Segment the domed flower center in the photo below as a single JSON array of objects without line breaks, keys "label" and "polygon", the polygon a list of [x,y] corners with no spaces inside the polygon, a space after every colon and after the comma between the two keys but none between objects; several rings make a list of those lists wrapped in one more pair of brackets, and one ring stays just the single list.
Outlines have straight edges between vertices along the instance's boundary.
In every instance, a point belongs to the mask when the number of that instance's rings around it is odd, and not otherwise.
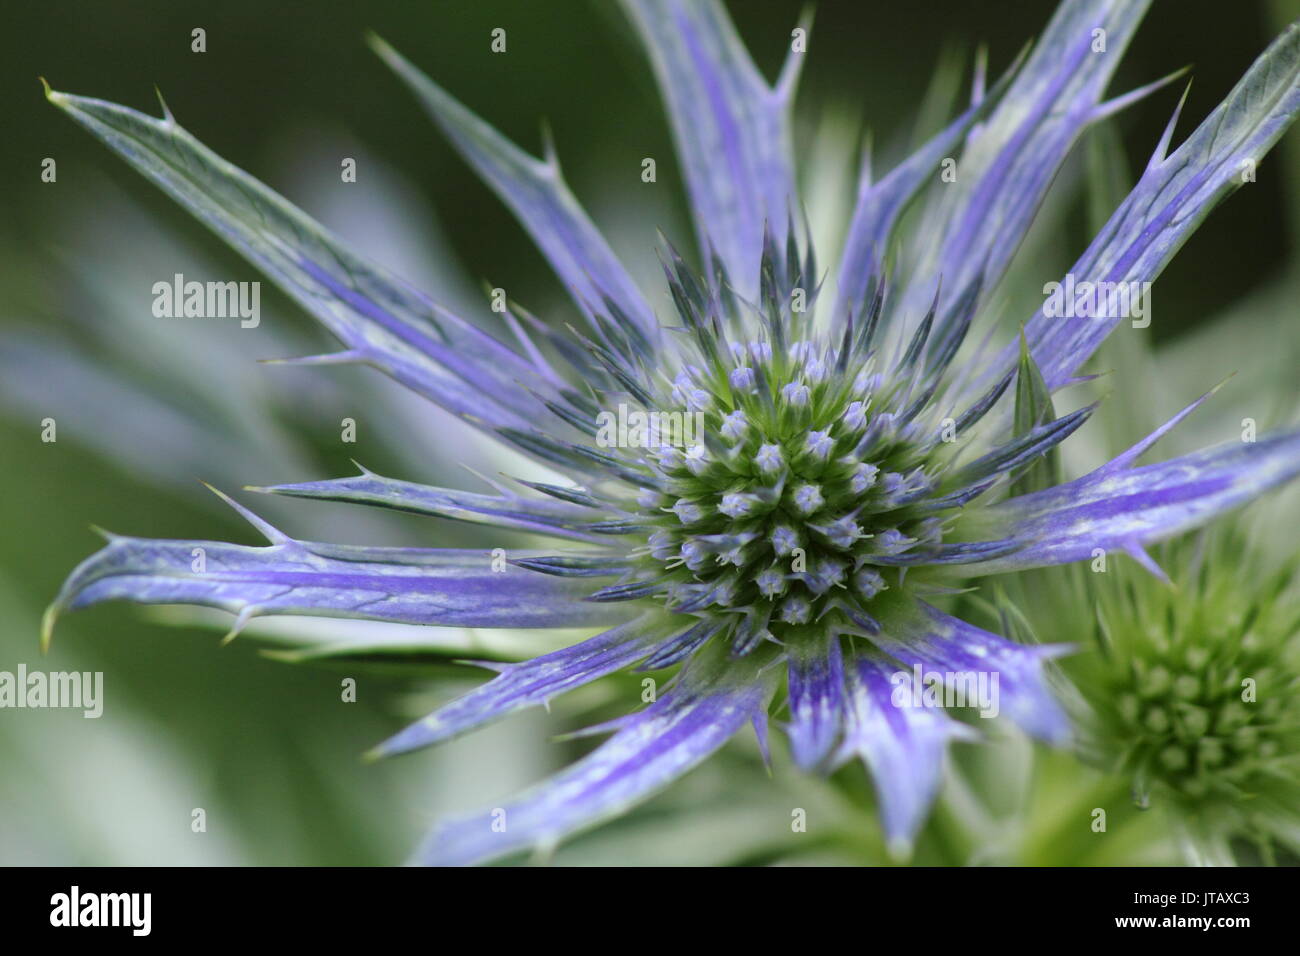
[{"label": "domed flower center", "polygon": [[[1280,668],[1248,637],[1241,642],[1217,640],[1175,641],[1160,653],[1145,657],[1125,675],[1118,675],[1112,687],[1115,712],[1131,743],[1131,761],[1143,781],[1161,781],[1175,793],[1196,801],[1212,795],[1233,797],[1255,791],[1288,733],[1284,711],[1285,697],[1274,693],[1260,693],[1259,687],[1270,688],[1286,684]],[[1209,648],[1234,650],[1232,654],[1216,653]]]},{"label": "domed flower center", "polygon": [[[641,523],[650,527],[646,573],[653,568],[658,592],[671,610],[715,618],[737,628],[737,641],[758,640],[819,619],[836,608],[861,628],[875,625],[866,608],[887,583],[891,558],[915,547],[938,544],[942,521],[924,506],[935,486],[926,469],[926,450],[892,408],[892,396],[869,374],[852,375],[837,366],[835,351],[797,342],[781,356],[763,342],[731,346],[729,363],[718,363],[713,373],[691,365],[680,371],[671,390],[671,410],[659,422],[688,425],[675,434],[660,425],[657,444],[646,456],[659,488],[640,495]],[[711,614],[731,608],[745,609],[743,614]]]}]

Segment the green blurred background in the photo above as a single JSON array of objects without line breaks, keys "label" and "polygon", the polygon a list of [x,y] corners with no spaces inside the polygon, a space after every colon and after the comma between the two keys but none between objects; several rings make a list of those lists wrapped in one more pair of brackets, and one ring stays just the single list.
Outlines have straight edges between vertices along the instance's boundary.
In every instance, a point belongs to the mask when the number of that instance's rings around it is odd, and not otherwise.
[{"label": "green blurred background", "polygon": [[[0,863],[364,864],[401,862],[436,814],[500,796],[557,766],[583,746],[548,741],[575,722],[563,714],[528,714],[432,753],[369,767],[357,755],[478,672],[440,667],[437,685],[360,664],[297,667],[265,660],[252,637],[219,648],[220,630],[188,621],[176,628],[136,608],[108,606],[63,619],[48,659],[37,651],[38,617],[70,569],[97,546],[91,523],[125,534],[253,541],[253,535],[194,480],[207,479],[225,488],[350,474],[349,458],[413,481],[460,482],[459,459],[494,470],[501,460],[445,418],[359,369],[276,370],[255,360],[323,350],[328,340],[265,283],[262,326],[154,326],[150,285],[179,271],[198,278],[259,278],[233,254],[43,100],[38,82],[155,112],[155,84],[182,126],[380,260],[477,319],[486,316],[478,286],[487,279],[554,323],[572,320],[571,305],[511,216],[458,158],[361,39],[372,29],[523,147],[537,151],[545,117],[574,191],[644,283],[654,282],[654,226],[689,246],[679,176],[651,75],[614,3],[517,0],[295,3],[135,1],[4,5],[0,93],[5,121],[0,163],[0,334],[9,353],[0,377],[0,668],[105,671],[105,717],[88,721],[75,711],[0,711]],[[815,154],[822,130],[870,125],[886,165],[906,140],[937,61],[985,41],[996,74],[1052,14],[1051,2],[831,2],[818,3],[800,101],[800,155]],[[630,821],[566,850],[574,862],[765,860],[764,827],[785,828],[790,806],[824,804],[871,858],[870,824],[836,792],[761,773],[743,746]],[[1248,185],[1212,216],[1160,279],[1154,340],[1171,347],[1229,306],[1293,273],[1298,251],[1295,130]],[[1195,79],[1180,138],[1217,103],[1300,4],[1156,1],[1111,89],[1120,92],[1192,63]],[[252,501],[292,533],[315,539],[478,547],[496,543],[456,525],[355,515],[336,506]],[[774,0],[728,4],[761,68],[774,76],[803,4]],[[1116,124],[1132,169],[1144,163],[1178,97],[1171,88],[1124,112]],[[1069,199],[1045,255],[1063,269],[1087,242],[1084,204]],[[340,417],[359,420],[357,445],[338,442]],[[359,159],[357,183],[338,181],[343,156]],[[340,701],[342,676],[360,680],[357,703]],[[42,444],[39,421],[56,417],[60,440]],[[644,156],[658,159],[658,183],[639,181]],[[489,32],[507,29],[508,53],[490,53]],[[190,52],[192,28],[206,29],[207,53]],[[57,183],[40,182],[43,158],[57,160]],[[207,811],[207,832],[191,832],[192,809]],[[598,693],[577,703],[590,714],[603,706]]]}]

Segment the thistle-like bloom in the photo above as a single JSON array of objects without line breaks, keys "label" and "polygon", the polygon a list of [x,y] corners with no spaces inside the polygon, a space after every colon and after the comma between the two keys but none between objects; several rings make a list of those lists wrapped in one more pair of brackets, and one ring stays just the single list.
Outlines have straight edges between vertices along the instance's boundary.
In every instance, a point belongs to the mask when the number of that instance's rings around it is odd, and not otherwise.
[{"label": "thistle-like bloom", "polygon": [[[1058,318],[1040,310],[1000,352],[966,346],[1061,163],[1086,128],[1162,84],[1103,101],[1105,89],[1147,6],[1139,0],[1077,0],[1063,5],[1031,52],[989,89],[978,71],[969,109],[879,181],[865,163],[843,249],[824,288],[795,185],[790,114],[807,26],[773,87],[757,72],[717,2],[625,0],[663,90],[693,211],[700,266],[662,247],[668,296],[659,310],[638,289],[565,185],[553,152],[540,161],[514,147],[379,40],[374,43],[469,162],[513,210],[570,291],[587,327],[564,334],[519,309],[504,316],[509,343],[473,326],[363,258],[259,182],[216,157],[166,115],[160,120],[105,102],[50,92],[49,98],[183,204],[325,324],[345,348],[307,363],[369,363],[567,478],[490,495],[427,487],[372,474],[260,490],[481,522],[558,539],[554,549],[511,552],[504,567],[489,552],[343,546],[296,540],[235,505],[270,540],[268,547],[116,537],[75,571],[46,617],[106,600],[209,605],[236,613],[236,629],[258,614],[308,614],[470,627],[599,629],[580,644],[516,664],[380,745],[386,755],[436,743],[619,670],[674,671],[650,706],[597,729],[613,736],[559,775],[489,812],[441,824],[420,855],[428,863],[470,863],[553,842],[631,806],[685,772],[750,724],[765,745],[768,716],[781,715],[795,763],[821,773],[860,757],[873,772],[887,836],[904,844],[920,825],[940,781],[946,744],[972,730],[942,710],[895,700],[893,674],[918,666],[952,676],[989,671],[999,678],[1002,713],[1038,738],[1060,743],[1071,731],[1043,673],[1060,646],[1023,646],[954,618],[940,608],[954,578],[1059,564],[1119,549],[1149,565],[1143,546],[1200,524],[1300,472],[1300,433],[1288,432],[1148,466],[1135,461],[1196,404],[1116,459],[1068,484],[1050,483],[1044,458],[1088,418],[1088,407],[1056,417],[1050,395],[1068,385],[1122,315]],[[1263,54],[1229,96],[1177,150],[1171,121],[1134,190],[1070,271],[1074,282],[1148,283],[1217,203],[1239,185],[1300,109],[1300,30],[1293,26]]]},{"label": "thistle-like bloom", "polygon": [[1300,618],[1296,603],[1296,559],[1270,571],[1237,536],[1218,534],[1189,547],[1166,546],[1175,588],[1125,567],[1086,576],[1086,601],[1070,619],[1081,647],[1090,649],[1071,658],[1067,668],[1090,708],[1080,736],[1086,753],[1130,777],[1138,805],[1169,814],[1193,862],[1233,864],[1237,850],[1247,846],[1273,861],[1275,843],[1293,854],[1300,851],[1300,717],[1296,716],[1300,686]]}]

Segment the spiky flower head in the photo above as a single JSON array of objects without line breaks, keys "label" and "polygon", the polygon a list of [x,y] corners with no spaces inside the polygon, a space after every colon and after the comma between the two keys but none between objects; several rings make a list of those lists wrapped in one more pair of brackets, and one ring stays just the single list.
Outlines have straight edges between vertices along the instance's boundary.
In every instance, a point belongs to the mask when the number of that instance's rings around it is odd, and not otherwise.
[{"label": "spiky flower head", "polygon": [[[586,327],[566,333],[512,306],[497,337],[443,308],[361,256],[253,178],[221,161],[166,115],[160,121],[110,103],[51,92],[48,97],[186,206],[323,322],[345,347],[306,363],[369,363],[561,475],[484,494],[424,486],[372,474],[258,490],[483,522],[558,539],[554,549],[510,551],[507,565],[488,552],[341,546],[297,540],[236,505],[270,541],[267,547],[114,537],[67,581],[49,616],[108,599],[212,605],[239,615],[314,614],[469,627],[599,628],[594,638],[515,665],[381,745],[388,754],[436,743],[624,668],[677,669],[646,708],[602,728],[614,736],[567,770],[495,810],[442,824],[420,856],[431,863],[473,862],[552,842],[645,798],[752,724],[765,744],[768,716],[780,713],[797,765],[824,772],[860,757],[873,771],[885,831],[901,847],[918,828],[938,785],[947,742],[972,735],[968,725],[899,691],[898,675],[920,668],[951,684],[977,673],[998,677],[1002,713],[1033,735],[1059,743],[1070,730],[1043,677],[1057,646],[1020,646],[942,610],[952,579],[1068,562],[1113,549],[1147,560],[1142,546],[1208,520],[1300,471],[1300,434],[1289,432],[1140,468],[1135,459],[1194,407],[1097,471],[1059,485],[1046,457],[1088,417],[1087,407],[1057,416],[1053,401],[1124,315],[1061,318],[1045,305],[1001,350],[967,345],[968,330],[994,321],[986,307],[1057,170],[1085,128],[1163,84],[1104,101],[1106,87],[1147,6],[1140,0],[1084,0],[1063,4],[1034,48],[990,88],[978,70],[969,109],[879,181],[865,162],[842,252],[822,274],[795,184],[791,108],[809,24],[802,25],[775,86],[757,72],[718,2],[624,0],[664,92],[696,227],[694,262],[660,242],[667,285],[647,300],[568,190],[552,152],[539,161],[506,141],[380,40],[373,43],[471,164],[514,211],[571,292]],[[1272,45],[1213,114],[1171,153],[1172,122],[1134,191],[1071,270],[1073,280],[1149,283],[1218,200],[1238,186],[1241,160],[1258,160],[1300,108],[1300,30],[1291,28]],[[920,228],[901,228],[912,205]]]},{"label": "spiky flower head", "polygon": [[1164,548],[1162,565],[1171,571],[1172,586],[1127,567],[1087,577],[1096,612],[1074,615],[1081,646],[1089,650],[1069,660],[1067,668],[1091,710],[1084,724],[1086,749],[1108,766],[1130,775],[1137,804],[1169,815],[1197,862],[1232,862],[1235,849],[1259,850],[1270,860],[1275,841],[1295,855],[1300,791],[1300,716],[1300,618],[1295,591],[1295,561],[1270,571],[1237,536],[1221,534]]},{"label": "spiky flower head", "polygon": [[[828,342],[811,321],[815,304],[814,263],[799,256],[792,229],[783,251],[767,235],[762,256],[763,287],[758,304],[739,301],[720,269],[713,282],[693,274],[675,252],[667,260],[668,283],[682,329],[682,370],[669,385],[640,363],[612,356],[636,356],[636,350],[596,351],[640,399],[627,416],[631,421],[696,422],[690,447],[664,446],[622,450],[619,467],[632,483],[644,488],[631,517],[601,530],[646,538],[623,579],[591,596],[600,602],[658,595],[666,609],[708,621],[710,635],[741,657],[766,640],[784,644],[787,631],[832,619],[867,632],[879,631],[870,607],[897,568],[940,562],[949,556],[1012,551],[1011,542],[943,549],[945,518],[987,462],[962,470],[947,467],[955,452],[942,440],[929,398],[945,362],[926,350],[933,308],[905,353],[889,364],[878,355],[876,335],[885,294],[881,287],[861,320],[849,319],[838,342]],[[788,306],[807,287],[803,313]],[[554,570],[544,561],[524,562],[532,568]],[[1078,417],[1051,430],[1066,431],[1082,418]]]}]

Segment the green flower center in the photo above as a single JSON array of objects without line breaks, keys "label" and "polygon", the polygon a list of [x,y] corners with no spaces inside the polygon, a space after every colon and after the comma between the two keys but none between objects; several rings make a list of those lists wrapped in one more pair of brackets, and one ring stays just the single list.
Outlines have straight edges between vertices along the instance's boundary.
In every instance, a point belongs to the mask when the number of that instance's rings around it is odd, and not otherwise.
[{"label": "green flower center", "polygon": [[1282,688],[1287,680],[1267,654],[1257,649],[1251,636],[1228,642],[1222,638],[1179,642],[1133,661],[1127,672],[1113,679],[1110,692],[1119,733],[1130,745],[1128,759],[1141,776],[1164,785],[1175,794],[1196,802],[1211,795],[1236,799],[1257,789],[1269,764],[1281,751],[1286,724]]},{"label": "green flower center", "polygon": [[712,373],[690,366],[676,378],[667,415],[623,418],[644,430],[627,438],[642,441],[659,487],[641,494],[639,524],[650,528],[644,574],[671,610],[720,619],[735,627],[740,648],[765,636],[814,622],[836,608],[859,626],[872,627],[868,606],[894,575],[888,560],[910,549],[938,545],[943,525],[928,503],[936,483],[927,468],[928,449],[894,410],[893,396],[870,374],[851,378],[835,366],[835,353],[798,342],[783,356],[758,343],[732,348],[732,362]]}]

